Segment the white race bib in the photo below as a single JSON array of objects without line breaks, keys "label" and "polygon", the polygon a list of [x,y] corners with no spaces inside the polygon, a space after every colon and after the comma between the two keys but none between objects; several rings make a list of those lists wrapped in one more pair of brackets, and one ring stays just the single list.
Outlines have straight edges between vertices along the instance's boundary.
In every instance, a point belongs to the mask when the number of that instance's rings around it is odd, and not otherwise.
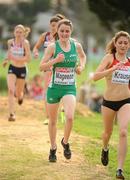
[{"label": "white race bib", "polygon": [[130,79],[130,67],[126,66],[125,67],[125,68],[117,70],[114,71],[112,75],[112,83],[124,84],[128,84]]},{"label": "white race bib", "polygon": [[15,46],[11,48],[11,51],[14,56],[20,57],[24,56],[24,49],[21,47],[17,47]]},{"label": "white race bib", "polygon": [[64,68],[60,67],[58,67],[55,69],[54,80],[54,84],[63,85],[74,85],[75,83],[75,69],[73,68],[66,68],[62,67]]}]

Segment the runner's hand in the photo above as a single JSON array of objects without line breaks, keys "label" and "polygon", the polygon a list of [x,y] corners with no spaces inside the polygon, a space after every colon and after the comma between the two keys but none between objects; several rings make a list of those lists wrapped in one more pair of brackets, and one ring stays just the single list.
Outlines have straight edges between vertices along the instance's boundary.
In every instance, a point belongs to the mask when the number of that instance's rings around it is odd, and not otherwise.
[{"label": "runner's hand", "polygon": [[79,66],[76,67],[75,71],[79,76],[83,70],[83,67],[79,65]]},{"label": "runner's hand", "polygon": [[39,56],[39,52],[37,51],[36,50],[33,54],[35,59],[37,59]]},{"label": "runner's hand", "polygon": [[5,67],[6,67],[6,66],[8,63],[8,59],[7,59],[3,61],[2,66]]},{"label": "runner's hand", "polygon": [[120,69],[123,64],[121,61],[120,63],[118,63],[112,67],[112,71],[114,71],[118,69]]},{"label": "runner's hand", "polygon": [[64,62],[63,61],[65,57],[64,56],[64,54],[60,53],[59,53],[56,58],[56,63]]}]

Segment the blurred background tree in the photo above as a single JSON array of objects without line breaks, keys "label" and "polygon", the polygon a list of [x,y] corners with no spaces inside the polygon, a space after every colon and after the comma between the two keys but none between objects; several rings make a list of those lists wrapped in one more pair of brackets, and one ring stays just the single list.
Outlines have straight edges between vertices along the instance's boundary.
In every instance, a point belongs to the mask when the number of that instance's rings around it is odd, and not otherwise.
[{"label": "blurred background tree", "polygon": [[[97,4],[98,0],[96,1],[92,0],[92,2],[88,0],[82,0],[78,1],[72,0],[22,0],[12,0],[13,3],[9,4],[5,4],[3,0],[3,2],[0,6],[0,19],[4,19],[6,23],[6,29],[7,29],[11,32],[13,31],[12,30],[16,24],[23,24],[29,26],[29,27],[33,27],[33,26],[37,20],[37,15],[40,13],[46,13],[51,11],[52,15],[56,13],[61,13],[65,14],[68,18],[72,20],[74,25],[74,36],[79,38],[78,39],[83,43],[85,49],[87,50],[88,38],[88,36],[92,35],[98,42],[100,44],[104,43],[105,35],[105,34],[109,32],[107,31],[106,26],[108,25],[107,22],[105,27],[105,24],[106,20],[103,25],[100,22],[98,18],[94,13],[90,11],[91,10],[96,9],[97,5],[102,8],[102,6]],[[44,23],[43,21],[43,25],[44,27]],[[109,30],[111,30],[110,27]],[[94,7],[95,4],[95,9]],[[90,10],[89,9],[90,6]]]},{"label": "blurred background tree", "polygon": [[36,20],[36,15],[40,12],[44,12],[49,10],[50,6],[50,0],[38,0],[24,1],[20,1],[16,0],[15,2],[15,6],[14,4],[5,6],[4,4],[2,8],[4,12],[5,8],[6,10],[6,15],[5,13],[1,14],[7,23],[8,25],[13,26],[22,22],[22,24],[25,24],[29,26],[33,26],[32,25]]},{"label": "blurred background tree", "polygon": [[[73,21],[75,27],[74,36],[76,36],[83,42],[85,49],[88,40],[88,36],[92,35],[98,42],[100,44],[104,43],[105,36],[113,31],[122,30],[120,29],[129,31],[130,17],[130,5],[129,0],[123,0],[125,1],[119,0],[82,0],[78,1],[72,0],[22,0],[12,0],[13,3],[9,4],[5,4],[5,2],[1,0],[0,9],[0,19],[2,19],[6,22],[6,26],[8,26],[9,31],[12,31],[12,28],[17,24],[21,23],[30,27],[37,21],[37,15],[42,12],[43,13],[50,12],[53,14],[58,13],[62,13],[64,14]],[[0,36],[1,34],[2,28],[0,25]],[[43,24],[44,26],[44,21]]]},{"label": "blurred background tree", "polygon": [[74,36],[78,37],[78,40],[82,42],[83,44],[84,49],[87,51],[88,42],[88,38],[89,36],[93,36],[98,42],[99,44],[103,44],[104,43],[104,39],[107,39],[105,38],[104,38],[106,33],[108,33],[106,28],[104,28],[101,24],[99,20],[94,13],[90,11],[86,0],[74,1],[76,0],[56,0],[55,3],[54,9],[55,13],[56,13],[60,12],[66,15],[66,17],[67,17],[73,21],[74,27]]},{"label": "blurred background tree", "polygon": [[[7,36],[10,36],[10,31],[11,33],[13,32],[13,28],[18,24],[22,24],[31,28],[32,30],[33,25],[36,21],[37,14],[41,12],[47,12],[51,7],[51,0],[37,0],[23,1],[15,0],[15,3],[5,4],[4,5],[4,1],[1,5],[0,3],[0,19],[3,19],[6,24],[6,31],[8,31],[9,33],[6,34],[8,34],[3,40],[2,33],[3,28],[4,27],[0,26],[0,38],[3,43],[3,47],[6,47],[6,39],[10,38]],[[30,40],[31,38],[31,33],[30,35]],[[4,30],[5,32],[5,29]]]},{"label": "blurred background tree", "polygon": [[88,4],[91,11],[95,13],[98,17],[102,23],[102,25],[106,27],[109,31],[125,30],[129,32],[130,32],[130,27],[129,29],[130,23],[130,1],[128,0],[94,0],[86,0],[86,4]]}]

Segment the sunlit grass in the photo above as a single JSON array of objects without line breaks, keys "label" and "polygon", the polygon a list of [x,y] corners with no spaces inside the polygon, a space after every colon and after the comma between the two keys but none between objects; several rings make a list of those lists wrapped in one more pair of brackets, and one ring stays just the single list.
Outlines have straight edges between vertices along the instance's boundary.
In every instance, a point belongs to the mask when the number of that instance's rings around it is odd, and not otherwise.
[{"label": "sunlit grass", "polygon": [[[86,66],[85,70],[83,71],[81,75],[77,75],[76,78],[77,87],[78,91],[83,82],[87,81],[89,76],[89,73],[95,69],[97,65],[96,63],[94,67],[93,68],[91,63],[88,63]],[[27,81],[29,81],[34,75],[38,74],[42,74],[43,73],[39,71],[39,69],[40,59],[32,59],[28,64],[28,66],[27,64],[28,70]],[[6,79],[8,70],[8,66],[5,68],[4,69],[1,65],[0,78],[0,88],[1,94],[5,95],[7,92],[7,86]],[[104,86],[104,80],[101,80],[95,83],[98,91],[101,93],[103,92]],[[2,65],[2,58],[0,62]]]},{"label": "sunlit grass", "polygon": [[[102,140],[101,135],[102,137],[103,127],[102,118],[101,114],[99,114],[95,113],[93,117],[91,116],[86,118],[78,114],[76,114],[76,117],[75,117],[73,130],[77,133],[81,135],[86,136],[89,140],[85,146],[83,152],[85,155],[88,162],[92,165],[98,164],[101,165],[100,159],[100,155],[102,147]],[[114,125],[113,133],[109,143],[110,149],[110,160],[108,168],[109,172],[111,175],[111,176],[115,177],[115,172],[117,168],[117,149],[118,145],[119,137],[118,125]],[[130,143],[130,134],[128,134],[128,151],[124,167],[124,171],[125,173],[126,179],[129,179],[130,177],[130,173],[129,169],[130,165],[129,153],[130,149],[129,147]],[[59,123],[59,127],[63,127],[63,123]],[[130,132],[130,125],[129,128],[128,132]],[[115,179],[114,177],[113,180]]]}]

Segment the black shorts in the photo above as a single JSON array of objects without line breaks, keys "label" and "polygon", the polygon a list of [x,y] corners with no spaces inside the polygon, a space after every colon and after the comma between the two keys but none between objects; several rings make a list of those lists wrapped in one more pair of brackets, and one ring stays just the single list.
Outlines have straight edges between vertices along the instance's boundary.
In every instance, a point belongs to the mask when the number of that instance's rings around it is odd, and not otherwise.
[{"label": "black shorts", "polygon": [[115,111],[118,111],[122,106],[126,104],[130,104],[130,98],[125,99],[120,101],[110,101],[103,99],[103,101],[102,105],[111,109]]},{"label": "black shorts", "polygon": [[27,68],[25,67],[16,67],[11,64],[9,65],[8,74],[15,74],[17,78],[24,79],[26,78],[27,74]]}]

